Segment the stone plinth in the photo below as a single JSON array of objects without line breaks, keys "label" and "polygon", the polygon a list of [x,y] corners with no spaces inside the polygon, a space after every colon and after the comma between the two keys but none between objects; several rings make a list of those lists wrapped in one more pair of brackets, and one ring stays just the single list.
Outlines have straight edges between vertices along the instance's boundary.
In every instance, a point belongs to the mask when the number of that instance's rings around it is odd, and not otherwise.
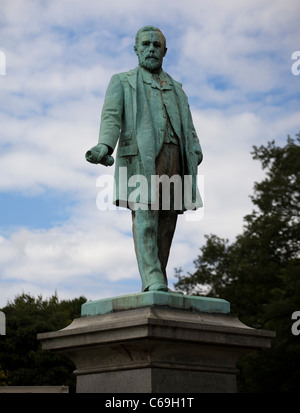
[{"label": "stone plinth", "polygon": [[[163,299],[163,304],[157,304],[162,298],[160,293],[155,304],[111,312],[107,311],[107,306],[102,307],[103,314],[82,317],[73,321],[68,327],[57,332],[43,333],[38,336],[44,350],[50,350],[69,356],[76,365],[77,392],[106,393],[207,393],[236,392],[236,364],[240,357],[250,351],[270,347],[273,332],[258,330],[247,327],[236,318],[228,314],[228,309],[217,313],[196,311],[190,308],[175,308],[165,305],[167,297]],[[82,311],[101,311],[98,300],[94,305],[85,306]]]}]

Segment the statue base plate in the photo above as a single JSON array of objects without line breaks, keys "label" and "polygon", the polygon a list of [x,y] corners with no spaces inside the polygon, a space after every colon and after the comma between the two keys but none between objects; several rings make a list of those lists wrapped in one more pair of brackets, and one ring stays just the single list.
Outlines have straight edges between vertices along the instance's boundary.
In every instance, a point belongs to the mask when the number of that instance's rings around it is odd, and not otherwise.
[{"label": "statue base plate", "polygon": [[226,300],[214,298],[198,296],[191,296],[173,292],[152,291],[150,292],[146,292],[115,297],[86,302],[86,303],[82,305],[81,316],[91,316],[111,313],[112,312],[122,311],[150,306],[161,306],[175,309],[188,310],[200,312],[230,314],[230,303]]}]

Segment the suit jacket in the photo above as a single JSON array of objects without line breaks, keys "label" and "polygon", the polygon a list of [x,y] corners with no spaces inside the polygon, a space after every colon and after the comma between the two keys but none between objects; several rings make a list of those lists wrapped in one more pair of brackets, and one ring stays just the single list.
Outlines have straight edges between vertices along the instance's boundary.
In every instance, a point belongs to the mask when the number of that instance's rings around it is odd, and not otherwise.
[{"label": "suit jacket", "polygon": [[[155,127],[151,118],[149,103],[146,96],[140,67],[136,68],[128,72],[117,74],[112,77],[107,90],[102,111],[99,138],[99,143],[105,144],[111,148],[111,154],[119,141],[117,152],[115,168],[114,204],[128,207],[128,200],[136,188],[137,181],[136,176],[140,176],[143,180],[142,184],[148,183],[146,190],[140,193],[140,202],[148,204],[156,198],[150,184],[152,175],[156,175],[155,162],[157,151],[157,142],[163,144],[163,135],[160,130]],[[171,78],[168,74],[164,73],[167,83],[167,87],[163,88],[163,101],[173,128],[180,140],[180,147],[183,152],[185,169],[183,174],[190,177],[184,187],[184,202],[182,210],[195,209],[203,205],[196,184],[197,167],[202,159],[202,150],[193,123],[187,98],[180,83]],[[188,190],[186,185],[191,185]]]}]

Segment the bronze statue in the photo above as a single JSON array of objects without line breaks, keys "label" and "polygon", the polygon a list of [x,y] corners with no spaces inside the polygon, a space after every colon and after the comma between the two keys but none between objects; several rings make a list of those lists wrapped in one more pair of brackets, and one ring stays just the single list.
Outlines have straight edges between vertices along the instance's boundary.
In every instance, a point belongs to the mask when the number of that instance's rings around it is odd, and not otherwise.
[{"label": "bronze statue", "polygon": [[[202,205],[196,182],[197,166],[202,162],[202,152],[192,119],[187,98],[180,83],[176,81],[162,69],[163,59],[167,52],[165,35],[157,28],[152,26],[145,26],[138,31],[134,48],[139,64],[136,68],[127,72],[113,75],[107,90],[102,111],[98,144],[86,153],[86,158],[89,162],[109,165],[113,163],[112,154],[118,142],[115,169],[115,182],[114,201],[115,205],[129,207],[132,211],[134,244],[142,283],[142,291],[168,291],[166,268],[178,215],[189,209],[196,209]],[[164,203],[166,186],[168,191],[168,202]],[[164,177],[168,180],[168,185],[164,186]],[[140,186],[138,192],[136,187],[138,182]]]}]

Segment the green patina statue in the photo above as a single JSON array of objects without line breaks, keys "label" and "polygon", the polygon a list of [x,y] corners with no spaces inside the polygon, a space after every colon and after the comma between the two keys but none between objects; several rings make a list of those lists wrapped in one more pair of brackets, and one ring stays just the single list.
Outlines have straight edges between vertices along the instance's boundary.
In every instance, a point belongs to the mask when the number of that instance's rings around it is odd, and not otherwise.
[{"label": "green patina statue", "polygon": [[134,48],[139,64],[136,68],[125,73],[116,74],[112,77],[107,90],[102,111],[98,144],[86,153],[86,159],[92,163],[99,163],[110,167],[114,162],[112,154],[118,142],[115,170],[114,204],[132,209],[134,243],[142,284],[142,291],[168,291],[166,269],[171,245],[176,225],[178,214],[188,210],[195,210],[203,205],[197,187],[197,166],[202,162],[202,152],[192,119],[187,98],[180,83],[162,70],[163,59],[167,52],[165,35],[157,28],[152,26],[145,26],[138,31]]}]

